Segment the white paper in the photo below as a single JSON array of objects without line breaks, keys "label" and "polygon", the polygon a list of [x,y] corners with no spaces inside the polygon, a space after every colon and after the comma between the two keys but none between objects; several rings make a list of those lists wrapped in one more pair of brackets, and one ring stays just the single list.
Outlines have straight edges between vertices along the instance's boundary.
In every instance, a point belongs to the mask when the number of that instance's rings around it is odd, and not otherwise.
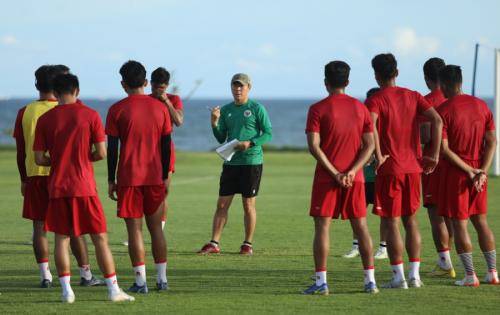
[{"label": "white paper", "polygon": [[226,161],[230,161],[235,153],[236,152],[235,148],[239,141],[235,139],[231,141],[226,143],[219,147],[215,150],[218,155],[224,160]]}]

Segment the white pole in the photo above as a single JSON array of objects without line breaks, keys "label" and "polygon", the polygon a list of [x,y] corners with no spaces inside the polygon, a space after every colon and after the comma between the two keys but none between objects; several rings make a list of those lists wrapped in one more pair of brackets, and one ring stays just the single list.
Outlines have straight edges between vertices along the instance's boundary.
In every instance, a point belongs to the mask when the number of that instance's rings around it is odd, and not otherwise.
[{"label": "white pole", "polygon": [[[496,129],[496,135],[497,139],[500,139],[500,49],[495,49],[495,65],[494,96],[494,110]],[[500,146],[497,145],[496,152],[494,160],[494,175],[496,176],[500,175]]]}]

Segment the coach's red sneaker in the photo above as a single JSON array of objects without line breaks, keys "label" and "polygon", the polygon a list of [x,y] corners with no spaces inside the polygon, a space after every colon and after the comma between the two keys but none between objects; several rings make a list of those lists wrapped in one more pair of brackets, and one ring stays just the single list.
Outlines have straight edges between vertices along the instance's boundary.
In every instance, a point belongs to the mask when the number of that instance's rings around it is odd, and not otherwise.
[{"label": "coach's red sneaker", "polygon": [[203,255],[213,254],[217,254],[220,253],[220,247],[217,245],[211,242],[210,242],[206,244],[196,253]]},{"label": "coach's red sneaker", "polygon": [[253,255],[253,250],[252,245],[245,243],[240,247],[240,254],[243,255]]}]

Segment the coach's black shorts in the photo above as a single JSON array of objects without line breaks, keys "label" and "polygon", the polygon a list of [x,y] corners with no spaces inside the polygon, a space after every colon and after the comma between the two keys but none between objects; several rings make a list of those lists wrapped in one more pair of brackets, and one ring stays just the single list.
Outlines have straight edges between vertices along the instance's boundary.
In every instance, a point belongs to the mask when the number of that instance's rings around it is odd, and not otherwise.
[{"label": "coach's black shorts", "polygon": [[374,204],[375,186],[375,183],[373,182],[365,182],[365,195],[366,203],[367,205],[372,204]]},{"label": "coach's black shorts", "polygon": [[263,167],[263,164],[257,165],[223,165],[223,169],[220,178],[219,196],[228,196],[236,194],[242,194],[243,197],[248,198],[257,196],[259,190]]}]

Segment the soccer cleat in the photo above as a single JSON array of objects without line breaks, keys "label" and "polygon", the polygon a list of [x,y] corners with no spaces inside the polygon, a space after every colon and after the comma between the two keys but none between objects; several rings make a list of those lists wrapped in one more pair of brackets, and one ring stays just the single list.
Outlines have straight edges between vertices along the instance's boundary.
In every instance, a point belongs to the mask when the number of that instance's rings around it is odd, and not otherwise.
[{"label": "soccer cleat", "polygon": [[344,257],[342,258],[354,258],[359,256],[360,255],[358,246],[354,245],[353,245],[350,251],[342,256]]},{"label": "soccer cleat", "polygon": [[424,286],[423,281],[422,283],[421,279],[411,278],[409,281],[409,285],[407,286],[414,288],[420,288]]},{"label": "soccer cleat", "polygon": [[62,295],[61,298],[62,302],[64,303],[68,303],[70,304],[74,302],[75,300],[75,296],[73,292],[70,293],[66,295]]},{"label": "soccer cleat", "polygon": [[108,295],[108,299],[113,302],[116,302],[135,301],[135,299],[134,297],[127,294],[121,289],[118,290],[120,291],[110,292]]},{"label": "soccer cleat", "polygon": [[408,285],[407,281],[403,279],[404,280],[395,281],[393,278],[391,281],[383,285],[382,284],[382,288],[393,289],[408,289]]},{"label": "soccer cleat", "polygon": [[163,282],[157,283],[156,282],[156,287],[158,291],[164,291],[168,290],[168,284],[169,283],[161,281]]},{"label": "soccer cleat", "polygon": [[322,285],[318,286],[314,283],[314,284],[310,286],[310,287],[303,291],[303,294],[308,295],[329,295],[329,288],[327,284],[328,283],[323,283]]},{"label": "soccer cleat", "polygon": [[105,282],[102,280],[98,279],[93,276],[92,277],[90,280],[84,279],[86,278],[81,277],[80,286],[90,287],[93,286],[101,286],[105,285]]},{"label": "soccer cleat", "polygon": [[484,279],[484,283],[489,284],[495,285],[499,285],[500,283],[497,272],[496,270],[492,271],[489,271],[486,275]]},{"label": "soccer cleat", "polygon": [[436,277],[447,277],[454,278],[456,277],[456,273],[453,267],[452,267],[449,269],[445,269],[440,266],[438,262],[430,274],[431,276]]},{"label": "soccer cleat", "polygon": [[136,293],[147,294],[149,291],[146,283],[142,286],[138,286],[135,282],[128,290],[128,292]]},{"label": "soccer cleat", "polygon": [[467,275],[461,280],[455,282],[456,287],[457,286],[474,287],[479,287],[480,284],[478,279],[476,275],[475,274],[473,275]]},{"label": "soccer cleat", "polygon": [[379,293],[379,291],[375,283],[374,282],[370,282],[366,284],[365,283],[364,290],[365,292],[370,294],[374,294]]},{"label": "soccer cleat", "polygon": [[253,255],[253,250],[252,245],[246,244],[242,244],[244,245],[241,245],[239,254],[242,255]]},{"label": "soccer cleat", "polygon": [[388,258],[387,249],[386,247],[380,246],[376,252],[374,256],[375,259],[386,259]]},{"label": "soccer cleat", "polygon": [[220,253],[220,247],[210,242],[201,247],[203,248],[196,253],[204,255],[212,254],[216,254]]},{"label": "soccer cleat", "polygon": [[126,246],[130,246],[129,245],[128,241],[124,241],[123,240],[122,245]]},{"label": "soccer cleat", "polygon": [[49,279],[45,279],[41,281],[40,287],[43,288],[50,288],[52,287],[52,283]]}]

